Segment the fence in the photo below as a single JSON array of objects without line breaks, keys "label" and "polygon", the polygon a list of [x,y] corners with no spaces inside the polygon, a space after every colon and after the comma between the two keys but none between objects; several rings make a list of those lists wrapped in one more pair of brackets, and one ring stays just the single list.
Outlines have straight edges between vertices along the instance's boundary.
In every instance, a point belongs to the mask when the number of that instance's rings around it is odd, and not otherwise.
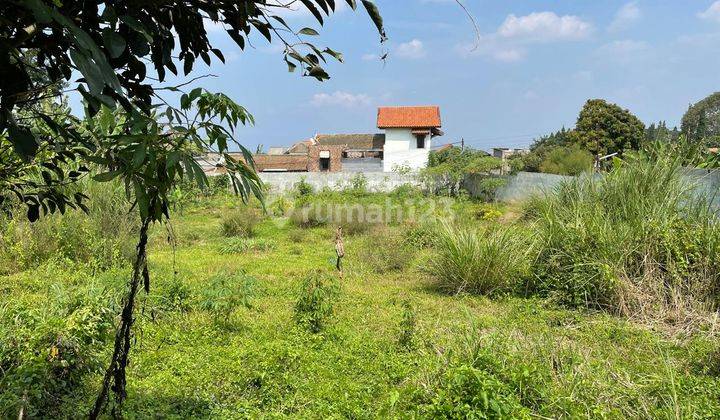
[{"label": "fence", "polygon": [[363,173],[339,172],[264,172],[259,174],[263,182],[268,186],[272,192],[281,193],[287,192],[293,190],[302,179],[316,190],[325,188],[334,189],[340,189],[349,186],[360,176],[364,177],[367,189],[371,191],[380,192],[387,192],[391,191],[399,186],[406,184],[418,185],[417,179],[412,175],[408,175],[392,172],[385,173],[381,172],[367,172]]}]

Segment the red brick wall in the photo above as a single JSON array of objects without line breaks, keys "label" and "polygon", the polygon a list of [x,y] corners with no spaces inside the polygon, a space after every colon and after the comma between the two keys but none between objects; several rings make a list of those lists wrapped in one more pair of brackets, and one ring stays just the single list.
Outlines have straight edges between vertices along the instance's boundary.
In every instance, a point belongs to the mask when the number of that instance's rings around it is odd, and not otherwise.
[{"label": "red brick wall", "polygon": [[344,145],[325,146],[317,145],[312,145],[309,147],[308,164],[308,172],[320,172],[320,151],[330,151],[330,163],[329,172],[338,172],[342,170],[342,152],[348,147]]}]

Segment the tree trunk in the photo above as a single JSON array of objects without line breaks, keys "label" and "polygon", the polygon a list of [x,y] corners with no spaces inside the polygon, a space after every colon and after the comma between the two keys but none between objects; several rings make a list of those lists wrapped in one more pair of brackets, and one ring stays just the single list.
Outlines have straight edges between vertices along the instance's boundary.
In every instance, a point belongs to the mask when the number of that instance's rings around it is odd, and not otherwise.
[{"label": "tree trunk", "polygon": [[90,415],[90,419],[98,419],[109,399],[109,392],[111,388],[115,396],[115,404],[112,409],[113,417],[120,417],[121,406],[126,396],[126,368],[128,361],[132,335],[131,328],[134,321],[133,314],[135,300],[140,284],[141,279],[145,280],[146,291],[149,285],[146,256],[146,250],[148,238],[149,219],[144,219],[141,226],[137,248],[137,253],[127,295],[124,300],[124,305],[121,316],[121,321],[115,336],[114,350],[111,360],[104,377],[102,386]]}]

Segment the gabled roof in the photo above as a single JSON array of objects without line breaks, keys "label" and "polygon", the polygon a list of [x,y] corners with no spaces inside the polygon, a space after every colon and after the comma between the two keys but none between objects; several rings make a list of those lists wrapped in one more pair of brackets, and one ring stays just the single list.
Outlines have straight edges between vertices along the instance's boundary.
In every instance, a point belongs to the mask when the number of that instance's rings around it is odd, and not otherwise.
[{"label": "gabled roof", "polygon": [[401,107],[380,107],[378,110],[377,127],[382,129],[387,128],[437,128],[441,127],[440,111],[438,106],[405,106]]},{"label": "gabled roof", "polygon": [[348,149],[359,150],[376,150],[383,149],[385,141],[385,134],[318,134],[315,138],[317,144],[323,146],[328,146],[343,145],[348,147]]},{"label": "gabled roof", "polygon": [[296,143],[291,146],[286,152],[286,154],[307,154],[309,149],[309,147],[312,143],[312,141],[310,140],[304,140]]}]

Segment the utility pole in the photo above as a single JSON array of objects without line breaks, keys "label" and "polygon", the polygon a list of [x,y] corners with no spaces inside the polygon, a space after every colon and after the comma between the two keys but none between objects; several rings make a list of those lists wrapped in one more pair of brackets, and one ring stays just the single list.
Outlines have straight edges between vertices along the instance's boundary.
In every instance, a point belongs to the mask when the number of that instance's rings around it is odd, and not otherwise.
[{"label": "utility pole", "polygon": [[464,138],[465,137],[461,138],[461,151],[464,151]]}]

